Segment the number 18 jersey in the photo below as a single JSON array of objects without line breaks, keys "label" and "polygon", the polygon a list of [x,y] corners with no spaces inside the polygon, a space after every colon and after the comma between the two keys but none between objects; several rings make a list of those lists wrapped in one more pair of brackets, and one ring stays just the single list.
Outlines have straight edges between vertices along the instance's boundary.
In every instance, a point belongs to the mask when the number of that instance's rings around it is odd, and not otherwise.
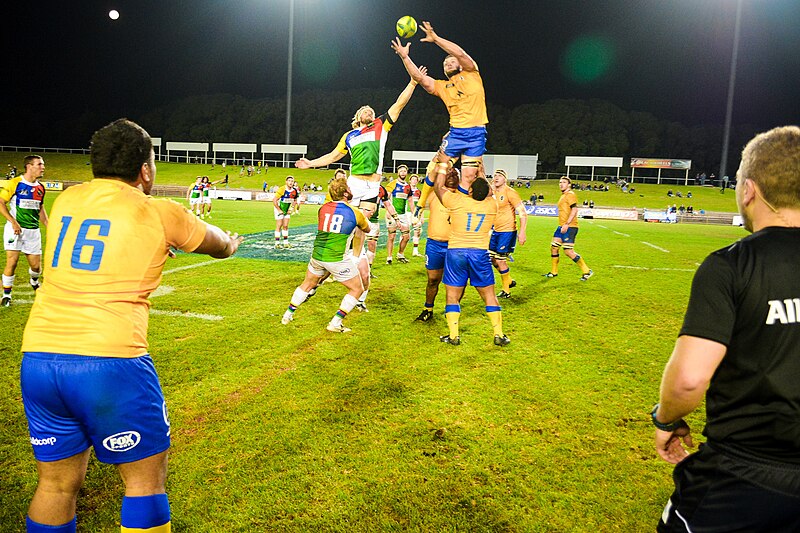
[{"label": "number 18 jersey", "polygon": [[366,232],[370,231],[369,223],[360,210],[356,209],[341,200],[324,204],[318,212],[318,231],[314,243],[312,258],[319,261],[330,262],[342,261],[348,255],[352,255],[351,244],[356,226]]}]

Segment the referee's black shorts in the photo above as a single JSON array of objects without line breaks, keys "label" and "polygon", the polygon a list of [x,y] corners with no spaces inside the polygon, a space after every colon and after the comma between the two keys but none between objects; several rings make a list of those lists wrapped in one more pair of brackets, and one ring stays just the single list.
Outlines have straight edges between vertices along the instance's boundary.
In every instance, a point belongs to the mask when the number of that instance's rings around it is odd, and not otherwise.
[{"label": "referee's black shorts", "polygon": [[677,532],[705,533],[710,532],[764,532],[772,533],[800,531],[800,466],[743,456],[727,451],[723,452],[701,443],[699,451],[691,455],[676,466],[673,475],[675,490],[663,512],[657,528],[658,533]]}]

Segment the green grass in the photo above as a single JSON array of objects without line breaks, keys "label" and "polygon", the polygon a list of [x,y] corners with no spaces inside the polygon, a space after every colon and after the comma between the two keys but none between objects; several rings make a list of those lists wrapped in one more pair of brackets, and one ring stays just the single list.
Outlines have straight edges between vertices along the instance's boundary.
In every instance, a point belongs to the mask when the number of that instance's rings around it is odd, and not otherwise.
[{"label": "green grass", "polygon": [[[446,332],[441,291],[432,323],[414,323],[424,299],[424,262],[386,266],[384,249],[378,253],[367,315],[354,312],[345,319],[353,334],[336,336],[323,330],[345,292],[339,284],[329,284],[297,311],[295,321],[284,327],[279,321],[293,291],[304,275],[306,251],[302,261],[284,261],[282,253],[261,249],[265,259],[235,258],[164,275],[162,283],[175,291],[151,299],[155,310],[223,316],[220,322],[179,316],[151,315],[150,346],[170,408],[172,443],[168,485],[175,531],[512,531],[652,531],[671,490],[671,466],[656,458],[648,412],[657,398],[660,376],[680,326],[694,268],[708,253],[745,235],[742,228],[583,220],[576,247],[597,274],[586,283],[578,281],[580,270],[564,259],[557,279],[547,280],[540,275],[550,269],[549,246],[554,219],[529,218],[529,242],[515,252],[513,298],[502,302],[505,329],[513,344],[503,349],[493,346],[491,328],[475,290],[464,296],[461,347],[443,346],[436,338]],[[20,303],[0,312],[0,530],[24,532],[24,515],[37,480],[18,385],[21,334],[31,306]],[[115,469],[92,460],[78,507],[79,531],[117,531],[122,488]],[[272,239],[271,207],[268,203],[216,201],[213,223],[249,235],[248,246]],[[180,253],[165,270],[207,262],[207,257]],[[16,299],[29,299],[23,259],[18,268]],[[295,235],[315,218],[314,208],[291,220]],[[698,436],[703,423],[702,412],[688,417]]]}]

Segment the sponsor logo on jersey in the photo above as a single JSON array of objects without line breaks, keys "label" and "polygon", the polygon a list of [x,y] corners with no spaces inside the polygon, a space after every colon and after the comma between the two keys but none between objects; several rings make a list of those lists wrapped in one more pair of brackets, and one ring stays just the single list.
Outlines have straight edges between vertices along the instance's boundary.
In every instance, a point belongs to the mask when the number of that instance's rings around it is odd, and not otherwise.
[{"label": "sponsor logo on jersey", "polygon": [[772,300],[768,301],[769,309],[766,319],[766,325],[772,325],[776,323],[785,324],[797,324],[800,318],[800,298],[792,298],[794,299],[776,300]]},{"label": "sponsor logo on jersey", "polygon": [[33,446],[55,445],[57,441],[56,437],[51,437],[40,439],[34,437],[30,437],[30,441]]},{"label": "sponsor logo on jersey", "polygon": [[105,438],[103,441],[103,446],[108,450],[114,452],[125,452],[130,450],[138,445],[141,439],[141,437],[139,433],[135,431],[125,431]]}]

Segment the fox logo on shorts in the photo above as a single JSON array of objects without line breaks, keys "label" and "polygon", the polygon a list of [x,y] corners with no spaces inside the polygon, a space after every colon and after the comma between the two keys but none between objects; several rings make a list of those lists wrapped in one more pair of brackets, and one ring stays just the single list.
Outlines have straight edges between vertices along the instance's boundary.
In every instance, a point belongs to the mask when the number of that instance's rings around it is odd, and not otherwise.
[{"label": "fox logo on shorts", "polygon": [[103,446],[108,450],[114,452],[125,452],[130,450],[137,446],[141,440],[141,437],[139,433],[135,431],[125,431],[105,438],[103,441]]}]

